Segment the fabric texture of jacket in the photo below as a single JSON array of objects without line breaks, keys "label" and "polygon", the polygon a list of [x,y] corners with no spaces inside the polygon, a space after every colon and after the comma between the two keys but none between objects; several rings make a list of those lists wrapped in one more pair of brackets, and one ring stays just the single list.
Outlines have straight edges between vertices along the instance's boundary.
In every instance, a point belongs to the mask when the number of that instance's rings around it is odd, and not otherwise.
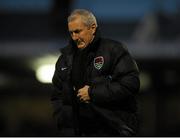
[{"label": "fabric texture of jacket", "polygon": [[[100,37],[99,31],[97,31],[95,37],[93,41],[88,47],[90,47],[88,54],[86,72],[84,73],[85,85],[89,85],[90,87],[88,92],[91,98],[91,102],[86,104],[99,116],[103,119],[106,124],[116,131],[118,136],[126,136],[135,134],[138,128],[138,120],[136,114],[137,109],[136,104],[136,96],[139,90],[140,85],[138,68],[135,62],[128,51],[125,45],[120,42]],[[76,90],[72,83],[71,76],[73,60],[73,56],[77,48],[72,40],[70,41],[68,46],[61,49],[61,55],[56,63],[55,72],[52,80],[54,87],[51,99],[54,109],[54,116],[56,120],[58,127],[64,135],[71,136],[75,135],[79,135],[80,131],[78,119],[78,109],[75,92]],[[126,135],[126,131],[128,134]]]}]

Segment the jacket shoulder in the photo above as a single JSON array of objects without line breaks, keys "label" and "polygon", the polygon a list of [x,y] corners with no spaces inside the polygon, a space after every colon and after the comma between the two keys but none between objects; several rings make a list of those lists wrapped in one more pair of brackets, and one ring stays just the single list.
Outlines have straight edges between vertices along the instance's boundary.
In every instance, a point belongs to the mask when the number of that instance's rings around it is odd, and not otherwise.
[{"label": "jacket shoulder", "polygon": [[63,54],[67,54],[71,52],[73,48],[72,47],[69,43],[68,45],[67,45],[64,47],[60,49],[60,52]]},{"label": "jacket shoulder", "polygon": [[101,42],[102,47],[105,47],[103,48],[111,51],[118,52],[120,54],[121,53],[128,52],[128,50],[126,44],[123,42],[110,39],[103,38],[102,37]]}]

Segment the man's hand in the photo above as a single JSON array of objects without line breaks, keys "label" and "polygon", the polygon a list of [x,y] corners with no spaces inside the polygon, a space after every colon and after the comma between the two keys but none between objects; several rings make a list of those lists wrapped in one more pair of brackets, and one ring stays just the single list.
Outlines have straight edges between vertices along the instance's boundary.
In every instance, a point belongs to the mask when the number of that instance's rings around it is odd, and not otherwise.
[{"label": "man's hand", "polygon": [[89,87],[90,86],[86,85],[84,87],[78,90],[77,98],[78,96],[80,100],[81,101],[87,103],[89,103],[90,97],[88,91]]}]

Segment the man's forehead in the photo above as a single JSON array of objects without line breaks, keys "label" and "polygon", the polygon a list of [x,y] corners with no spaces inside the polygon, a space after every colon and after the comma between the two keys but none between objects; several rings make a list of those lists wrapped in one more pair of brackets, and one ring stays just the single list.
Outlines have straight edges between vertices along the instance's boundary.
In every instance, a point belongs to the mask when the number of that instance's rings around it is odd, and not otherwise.
[{"label": "man's forehead", "polygon": [[82,29],[86,26],[85,25],[82,21],[74,21],[76,20],[72,21],[68,23],[68,28],[71,30],[75,30]]},{"label": "man's forehead", "polygon": [[73,31],[82,29],[84,27],[82,25],[78,24],[72,24],[74,23],[68,25],[69,30]]}]

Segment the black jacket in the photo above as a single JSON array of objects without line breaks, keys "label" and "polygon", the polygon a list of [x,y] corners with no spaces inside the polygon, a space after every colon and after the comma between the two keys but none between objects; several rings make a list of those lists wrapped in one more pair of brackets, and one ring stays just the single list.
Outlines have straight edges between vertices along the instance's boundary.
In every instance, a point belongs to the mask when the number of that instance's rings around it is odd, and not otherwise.
[{"label": "black jacket", "polygon": [[[140,85],[138,68],[135,62],[132,58],[124,44],[113,40],[101,38],[97,32],[94,41],[88,46],[89,48],[87,61],[86,71],[84,75],[85,85],[90,85],[89,94],[92,100],[87,105],[99,116],[103,119],[105,123],[116,131],[118,135],[123,135],[121,130],[126,130],[133,134],[137,132],[138,123],[136,115],[137,110],[135,97],[139,90]],[[70,41],[69,45],[62,49],[61,50],[62,55],[59,58],[56,64],[55,72],[52,81],[54,86],[54,90],[51,98],[54,108],[54,116],[57,122],[59,129],[63,131],[69,133],[68,136],[72,135],[68,131],[74,130],[75,134],[79,134],[78,115],[78,109],[76,97],[75,93],[75,89],[73,86],[71,78],[73,60],[73,56],[77,48],[73,42],[74,41]]]}]

